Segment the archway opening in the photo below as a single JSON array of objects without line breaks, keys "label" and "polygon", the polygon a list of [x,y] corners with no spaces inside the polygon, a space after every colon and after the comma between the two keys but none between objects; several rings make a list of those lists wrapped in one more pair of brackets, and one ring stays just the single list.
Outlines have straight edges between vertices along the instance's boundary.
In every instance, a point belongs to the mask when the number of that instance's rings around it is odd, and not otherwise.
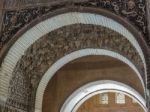
[{"label": "archway opening", "polygon": [[135,99],[128,96],[123,93],[119,92],[104,92],[102,93],[98,93],[95,95],[91,97],[85,101],[80,105],[76,111],[77,112],[145,112],[145,111],[139,104]]},{"label": "archway opening", "polygon": [[125,84],[133,88],[140,94],[143,99],[144,97],[144,89],[141,82],[139,78],[133,70],[126,64],[112,57],[101,55],[103,56],[90,55],[92,56],[86,56],[76,59],[65,65],[55,73],[49,82],[45,90],[43,97],[42,112],[47,112],[51,111],[55,112],[59,112],[62,107],[62,106],[66,100],[74,91],[82,86],[91,82],[103,80],[111,80],[120,82]]},{"label": "archway opening", "polygon": [[[21,99],[16,95],[20,92],[21,98],[25,99],[21,101],[22,105],[26,99],[28,103],[25,109],[26,111],[29,107],[30,103],[32,108],[35,102],[35,109],[41,112],[41,107],[43,96],[44,91],[49,81],[54,74],[63,66],[73,60],[84,56],[91,55],[107,55],[118,59],[124,62],[130,66],[136,73],[140,79],[145,90],[145,97],[146,95],[146,84],[147,78],[146,65],[143,51],[142,51],[141,47],[132,32],[124,26],[110,17],[110,18],[100,14],[80,12],[68,12],[66,13],[62,13],[56,16],[47,19],[34,26],[34,27],[25,32],[14,44],[11,48],[6,56],[2,65],[0,80],[4,86],[0,91],[0,95],[4,103],[12,105],[18,105],[15,103],[11,103]],[[33,87],[29,89],[36,91],[25,91],[26,94],[22,94],[23,90],[23,86],[18,86],[17,82],[19,81],[24,83],[26,86],[26,80],[23,80],[24,76],[30,77],[31,81],[28,83],[32,83],[27,87]],[[38,49],[35,43],[38,43],[42,38],[45,35],[49,36],[50,33],[51,37],[49,41],[45,41],[41,44],[36,44],[40,47]],[[15,91],[8,92],[8,88],[14,89],[17,87],[19,88],[17,92]],[[29,56],[34,63],[30,64],[28,63],[32,62],[25,57]],[[21,78],[18,80],[16,73],[16,70]],[[69,29],[70,34],[74,34],[72,36],[68,35],[68,31],[65,29]],[[28,96],[32,101],[27,100],[28,95],[28,93],[33,95]],[[78,33],[78,29],[82,31],[82,33]],[[22,67],[22,61],[24,63],[23,70]],[[75,34],[85,34],[78,36]],[[112,33],[115,34],[112,39]],[[126,47],[127,43],[130,46]],[[34,68],[37,70],[30,69],[30,68]],[[66,33],[60,33],[64,31]],[[55,34],[52,37],[53,32]],[[34,97],[36,92],[36,98]],[[93,30],[93,25],[94,27],[95,30]],[[109,35],[106,37],[107,34],[111,34]],[[46,37],[42,40],[47,39]],[[106,29],[106,32],[103,30]],[[97,33],[94,32],[97,30]],[[31,51],[35,51],[34,53]],[[15,80],[14,82],[13,76]],[[55,35],[58,34],[58,36]]]},{"label": "archway opening", "polygon": [[[107,109],[105,107],[104,112],[105,112],[109,110],[114,111],[134,111],[139,110],[137,111],[147,112],[147,110],[146,106],[145,101],[137,91],[125,84],[119,82],[108,80],[101,80],[103,81],[98,81],[87,84],[83,86],[77,90],[72,94],[69,97],[65,102],[62,107],[60,112],[76,112],[79,110],[80,112],[80,106],[81,108],[83,104],[92,97],[98,94],[102,94],[107,92],[108,93],[114,93],[116,94],[115,105],[114,104],[114,98],[113,94],[110,94],[111,97],[109,98],[112,100],[108,106]],[[130,101],[128,103],[131,105],[122,105],[124,108],[119,107],[122,106],[119,104],[125,104],[126,96],[130,97]],[[135,102],[139,105],[135,106],[133,104],[133,100],[131,103],[131,99],[136,101]],[[102,108],[97,109],[103,111],[102,105],[100,105],[98,106]],[[103,103],[107,103],[105,100]],[[106,100],[106,95],[105,98]],[[108,101],[108,96],[107,99]],[[100,103],[102,103],[101,101]],[[118,95],[119,94],[121,95]]]}]

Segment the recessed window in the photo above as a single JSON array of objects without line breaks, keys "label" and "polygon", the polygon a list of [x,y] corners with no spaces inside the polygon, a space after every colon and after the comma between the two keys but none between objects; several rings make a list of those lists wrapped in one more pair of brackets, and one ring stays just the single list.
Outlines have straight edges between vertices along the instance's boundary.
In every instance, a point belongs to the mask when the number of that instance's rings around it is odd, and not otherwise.
[{"label": "recessed window", "polygon": [[100,94],[100,103],[103,104],[108,104],[108,93],[104,93]]},{"label": "recessed window", "polygon": [[115,99],[117,104],[125,104],[125,95],[121,93],[116,93],[116,95]]}]

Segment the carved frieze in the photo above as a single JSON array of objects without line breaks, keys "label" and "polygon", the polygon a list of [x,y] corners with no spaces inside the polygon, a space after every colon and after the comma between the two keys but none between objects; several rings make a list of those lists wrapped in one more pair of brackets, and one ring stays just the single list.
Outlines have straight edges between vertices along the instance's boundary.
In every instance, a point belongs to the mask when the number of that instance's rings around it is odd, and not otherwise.
[{"label": "carved frieze", "polygon": [[18,31],[27,24],[31,23],[30,22],[38,17],[39,17],[51,11],[55,10],[59,6],[59,8],[63,7],[64,6],[62,3],[62,6],[60,5],[56,6],[56,7],[55,9],[55,6],[48,7],[39,7],[27,9],[15,10],[10,10],[5,12],[2,28],[2,33],[0,35],[0,48],[2,48],[2,46],[8,42],[15,34]]},{"label": "carved frieze", "polygon": [[144,35],[146,41],[148,41],[148,36],[146,15],[146,11],[145,0],[83,0],[81,1],[63,2],[56,4],[52,4],[54,5],[49,4],[49,6],[38,6],[34,8],[30,8],[17,10],[9,10],[5,11],[2,28],[2,32],[0,36],[0,48],[2,48],[18,31],[23,27],[28,24],[35,19],[42,16],[43,15],[54,11],[55,10],[70,6],[75,7],[79,6],[79,8],[84,7],[93,7],[98,9],[101,8],[105,9],[114,13],[117,15],[122,17],[129,21],[132,24],[137,28],[139,32]]},{"label": "carved frieze", "polygon": [[129,59],[138,68],[143,76],[142,76],[144,80],[144,77],[143,64],[141,59],[139,55],[136,51],[135,49],[126,38],[119,34],[109,29],[104,27],[98,26],[79,24],[74,24],[76,25],[72,25],[61,28],[51,32],[38,40],[29,48],[28,49],[17,64],[17,65],[13,73],[13,76],[11,82],[10,80],[10,84],[9,93],[10,95],[7,101],[6,105],[10,105],[14,107],[14,108],[18,108],[29,112],[34,110],[34,106],[36,90],[38,86],[39,82],[41,78],[50,66],[59,59],[64,56],[72,52],[80,49],[89,48],[99,48],[104,49],[111,50],[120,54],[121,54]]}]

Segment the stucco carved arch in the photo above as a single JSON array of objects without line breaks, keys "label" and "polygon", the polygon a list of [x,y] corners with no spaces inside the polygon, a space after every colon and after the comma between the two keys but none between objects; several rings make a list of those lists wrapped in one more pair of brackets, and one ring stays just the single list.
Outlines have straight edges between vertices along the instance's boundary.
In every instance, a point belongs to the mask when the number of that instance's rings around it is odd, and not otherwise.
[{"label": "stucco carved arch", "polygon": [[[29,47],[37,40],[47,33],[59,28],[69,25],[78,23],[81,24],[89,24],[98,25],[102,26],[107,27],[117,32],[127,38],[130,42],[135,48],[139,54],[144,64],[145,74],[146,74],[146,64],[144,54],[141,47],[135,38],[132,33],[125,28],[124,26],[109,18],[98,14],[89,13],[77,12],[69,12],[67,13],[58,15],[44,21],[36,25],[20,37],[11,48],[6,56],[2,65],[1,77],[0,81],[3,82],[2,87],[4,84],[6,88],[3,89],[2,92],[1,96],[6,93],[6,100],[4,97],[4,101],[6,101],[7,97],[7,89],[9,85],[9,82],[11,78],[11,75],[18,61]],[[142,83],[144,86],[144,83],[147,79],[144,79],[143,83]],[[7,74],[7,76],[3,75],[6,74]],[[148,76],[144,77],[146,78]],[[10,60],[13,59],[15,60]],[[119,30],[118,28],[119,26]]]},{"label": "stucco carved arch", "polygon": [[[48,83],[51,79],[53,75],[55,75],[56,72],[62,67],[66,64],[69,63],[69,62],[81,57],[92,55],[103,55],[112,57],[117,59],[125,63],[133,69],[136,73],[137,74],[139,74],[136,68],[128,59],[124,57],[119,54],[112,51],[101,49],[81,49],[83,50],[76,51],[69,54],[63,57],[53,64],[47,71],[42,78],[37,89],[36,95],[35,106],[35,112],[42,112],[42,105],[43,97],[45,89],[48,84]],[[145,105],[143,101],[143,103],[142,106],[144,104]],[[147,106],[144,106],[144,107],[145,108]],[[143,97],[142,99],[144,99]]]}]

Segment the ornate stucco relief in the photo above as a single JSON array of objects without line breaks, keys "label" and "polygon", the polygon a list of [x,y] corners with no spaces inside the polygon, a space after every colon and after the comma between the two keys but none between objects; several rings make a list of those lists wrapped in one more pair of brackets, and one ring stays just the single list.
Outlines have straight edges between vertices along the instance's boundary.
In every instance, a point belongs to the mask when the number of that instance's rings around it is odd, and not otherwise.
[{"label": "ornate stucco relief", "polygon": [[14,110],[19,108],[25,111],[34,110],[34,103],[36,90],[38,86],[40,80],[43,75],[50,66],[56,61],[67,54],[80,49],[89,48],[96,48],[107,49],[118,53],[128,58],[138,68],[141,74],[143,74],[143,80],[144,78],[144,73],[143,64],[141,59],[139,55],[136,51],[135,49],[126,38],[119,34],[107,28],[99,26],[79,24],[73,24],[75,25],[66,26],[59,29],[53,31],[41,38],[37,41],[27,50],[18,63],[13,73],[13,76],[11,81],[10,82],[9,93],[10,95],[7,101],[6,106],[12,107]]},{"label": "ornate stucco relief", "polygon": [[[119,16],[124,18],[134,25],[140,33],[144,35],[146,41],[148,41],[147,27],[146,12],[145,0],[135,0],[137,1],[129,0],[81,0],[83,1],[73,2],[63,2],[60,4],[59,2],[53,5],[49,4],[49,6],[39,6],[25,9],[13,10],[9,10],[5,11],[3,24],[2,27],[2,33],[0,36],[0,48],[2,48],[18,31],[26,25],[33,21],[35,19],[43,16],[44,15],[54,11],[55,10],[67,7],[71,5],[71,7],[90,7],[99,9],[99,8],[107,10]],[[14,4],[17,2],[8,1],[8,4]]]}]

